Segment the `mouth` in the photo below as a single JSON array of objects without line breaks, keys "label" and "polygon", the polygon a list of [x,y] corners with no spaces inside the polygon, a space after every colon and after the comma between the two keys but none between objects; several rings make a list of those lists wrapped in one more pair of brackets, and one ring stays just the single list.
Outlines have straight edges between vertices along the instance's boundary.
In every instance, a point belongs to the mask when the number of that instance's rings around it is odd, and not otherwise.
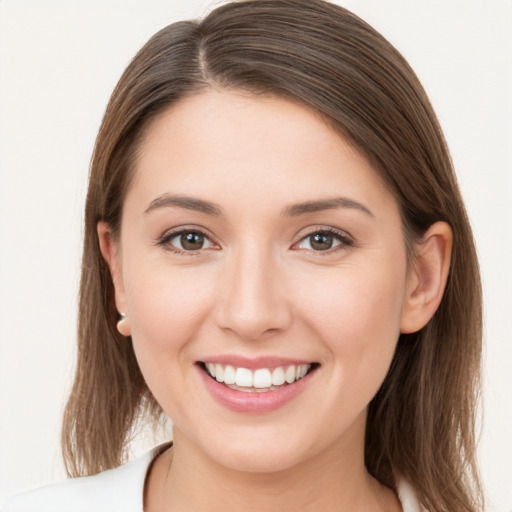
[{"label": "mouth", "polygon": [[273,367],[263,367],[251,369],[240,366],[203,361],[199,361],[197,364],[206,375],[211,379],[229,389],[245,393],[267,393],[289,387],[301,380],[315,371],[320,365],[316,362],[301,364],[289,364]]}]

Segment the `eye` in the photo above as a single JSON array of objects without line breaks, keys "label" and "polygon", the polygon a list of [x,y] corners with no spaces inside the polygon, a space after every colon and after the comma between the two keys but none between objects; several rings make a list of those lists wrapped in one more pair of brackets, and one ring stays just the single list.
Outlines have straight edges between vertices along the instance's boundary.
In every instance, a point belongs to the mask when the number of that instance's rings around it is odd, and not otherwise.
[{"label": "eye", "polygon": [[213,243],[203,232],[196,230],[181,230],[181,231],[169,233],[162,238],[159,243],[172,251],[180,253],[187,252],[194,252],[214,247]]},{"label": "eye", "polygon": [[352,245],[351,241],[347,236],[332,230],[318,230],[302,238],[296,246],[297,249],[311,250],[316,252],[327,251],[338,248],[346,247]]}]

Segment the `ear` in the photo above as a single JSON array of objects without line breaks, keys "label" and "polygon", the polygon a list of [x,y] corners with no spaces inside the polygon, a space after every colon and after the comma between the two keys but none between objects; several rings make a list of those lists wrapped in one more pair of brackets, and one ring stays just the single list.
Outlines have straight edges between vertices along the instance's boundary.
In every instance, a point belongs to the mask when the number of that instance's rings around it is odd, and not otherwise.
[{"label": "ear", "polygon": [[421,241],[415,245],[415,257],[410,266],[407,282],[407,289],[403,307],[400,327],[401,333],[410,333],[417,332],[427,324],[438,308],[443,296],[449,272],[452,248],[453,234],[450,226],[444,222],[435,222],[427,231]]},{"label": "ear", "polygon": [[[101,253],[109,268],[113,282],[116,307],[119,313],[127,314],[127,307],[125,291],[122,276],[122,271],[119,247],[118,243],[114,239],[111,233],[110,227],[106,222],[100,221],[97,225],[97,231]],[[118,322],[117,327],[120,333],[124,336],[131,336],[130,328],[128,318],[124,317]]]}]

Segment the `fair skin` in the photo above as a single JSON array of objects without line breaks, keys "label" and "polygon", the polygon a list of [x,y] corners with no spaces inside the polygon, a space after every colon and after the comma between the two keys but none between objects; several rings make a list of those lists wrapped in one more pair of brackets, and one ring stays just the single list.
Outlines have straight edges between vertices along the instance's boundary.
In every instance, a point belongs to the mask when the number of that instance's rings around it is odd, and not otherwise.
[{"label": "fair skin", "polygon": [[[424,326],[439,305],[448,273],[451,244],[451,229],[444,223],[433,224],[416,248],[415,262],[407,261],[399,209],[394,199],[364,158],[308,108],[285,100],[233,91],[210,90],[183,100],[154,120],[145,134],[123,210],[120,238],[113,238],[106,223],[98,223],[99,244],[112,272],[117,308],[128,316],[118,327],[124,335],[131,336],[138,363],[152,393],[173,422],[174,448],[157,458],[146,484],[145,510],[176,511],[256,510],[401,511],[396,495],[371,477],[364,466],[364,436],[367,405],[379,388],[389,368],[400,332],[413,332]],[[295,361],[309,371],[303,379],[248,396],[254,387],[229,389],[209,376],[207,363],[258,368],[274,370],[282,363],[285,369]],[[273,399],[286,388],[299,390],[283,401]]]}]

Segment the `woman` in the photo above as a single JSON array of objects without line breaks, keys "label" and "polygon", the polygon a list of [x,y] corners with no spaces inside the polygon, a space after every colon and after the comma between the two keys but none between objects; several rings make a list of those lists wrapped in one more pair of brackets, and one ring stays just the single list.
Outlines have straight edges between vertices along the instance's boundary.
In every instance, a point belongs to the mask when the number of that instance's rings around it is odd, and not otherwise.
[{"label": "woman", "polygon": [[2,509],[79,510],[325,510],[481,511],[473,427],[481,342],[481,306],[478,268],[471,233],[442,134],[424,91],[406,62],[379,34],[347,10],[318,0],[258,0],[232,3],[215,10],[202,21],[175,23],[156,34],[131,62],[112,95],[97,139],[89,182],[80,302],[78,368],[64,420],[63,449],[71,476],[92,475],[119,466],[133,426],[141,416],[169,416],[174,424],[173,446],[165,445],[138,461],[98,475],[70,481],[14,498]]}]

